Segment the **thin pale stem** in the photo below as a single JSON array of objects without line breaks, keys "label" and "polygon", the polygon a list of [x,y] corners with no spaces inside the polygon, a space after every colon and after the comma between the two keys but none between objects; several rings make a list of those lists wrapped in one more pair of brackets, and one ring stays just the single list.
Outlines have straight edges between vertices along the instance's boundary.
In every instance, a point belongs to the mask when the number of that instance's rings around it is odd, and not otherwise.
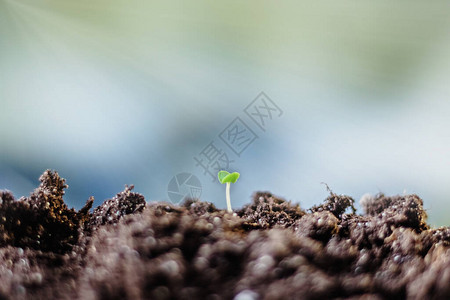
[{"label": "thin pale stem", "polygon": [[231,213],[233,212],[231,207],[230,192],[230,182],[227,182],[226,185],[226,196],[227,206],[227,210],[230,214]]}]

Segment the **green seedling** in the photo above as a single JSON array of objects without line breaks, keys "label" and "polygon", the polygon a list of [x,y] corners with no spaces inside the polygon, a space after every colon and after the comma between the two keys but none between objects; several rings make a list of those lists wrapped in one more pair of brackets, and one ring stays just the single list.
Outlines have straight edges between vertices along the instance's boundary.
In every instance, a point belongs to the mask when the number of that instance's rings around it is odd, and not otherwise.
[{"label": "green seedling", "polygon": [[227,183],[226,184],[226,193],[227,209],[228,213],[232,213],[231,203],[230,196],[230,183],[235,183],[241,175],[237,172],[230,173],[226,171],[223,170],[218,172],[218,178],[221,184]]}]

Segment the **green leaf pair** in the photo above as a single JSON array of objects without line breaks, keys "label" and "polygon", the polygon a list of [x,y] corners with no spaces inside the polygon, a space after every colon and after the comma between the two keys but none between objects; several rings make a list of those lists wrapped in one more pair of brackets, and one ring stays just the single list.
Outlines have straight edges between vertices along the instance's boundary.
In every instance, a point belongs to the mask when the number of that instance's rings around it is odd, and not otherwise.
[{"label": "green leaf pair", "polygon": [[238,172],[229,173],[229,172],[222,170],[224,171],[219,171],[218,176],[219,181],[223,184],[226,183],[235,183],[238,179],[240,175]]}]

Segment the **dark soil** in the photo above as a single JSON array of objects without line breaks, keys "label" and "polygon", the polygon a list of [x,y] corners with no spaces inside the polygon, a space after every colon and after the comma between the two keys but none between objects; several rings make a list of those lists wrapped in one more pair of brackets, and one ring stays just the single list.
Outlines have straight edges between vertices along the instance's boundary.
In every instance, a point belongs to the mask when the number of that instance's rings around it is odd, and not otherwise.
[{"label": "dark soil", "polygon": [[146,203],[143,196],[133,192],[131,186],[90,212],[94,198],[88,200],[85,207],[78,212],[67,207],[63,200],[65,181],[56,172],[46,171],[40,178],[41,184],[29,197],[16,200],[9,191],[0,191],[0,299],[290,299],[450,299],[450,226],[432,230],[427,224],[422,200],[416,195],[366,197],[360,202],[364,210],[363,216],[355,214],[353,198],[332,193],[322,204],[306,211],[296,205],[265,192],[255,193],[253,202],[232,214],[217,209],[212,203],[188,200],[181,207],[166,203]]}]

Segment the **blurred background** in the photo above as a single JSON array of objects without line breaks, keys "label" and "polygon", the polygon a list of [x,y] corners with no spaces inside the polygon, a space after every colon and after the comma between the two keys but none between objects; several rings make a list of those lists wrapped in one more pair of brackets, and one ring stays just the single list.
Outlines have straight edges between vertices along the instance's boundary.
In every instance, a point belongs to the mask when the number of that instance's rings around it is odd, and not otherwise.
[{"label": "blurred background", "polygon": [[[96,198],[95,205],[123,190],[125,184],[131,184],[150,201],[170,201],[168,191],[172,179],[181,172],[192,174],[201,184],[201,199],[225,208],[225,187],[214,181],[195,158],[211,163],[209,171],[225,163],[230,171],[240,171],[241,179],[231,187],[232,205],[237,208],[248,203],[253,192],[264,189],[308,208],[323,201],[328,195],[324,182],[336,193],[350,195],[358,201],[364,194],[384,193],[388,195],[416,193],[423,199],[432,226],[450,225],[450,117],[450,10],[446,1],[370,1],[310,2],[232,1],[48,0],[0,0],[0,189],[10,189],[16,197],[29,195],[38,184],[39,175],[48,168],[57,170],[67,181],[66,201],[70,207],[81,208],[91,194]],[[234,136],[235,152],[225,142],[236,127],[235,118],[246,126],[246,136]]]}]

